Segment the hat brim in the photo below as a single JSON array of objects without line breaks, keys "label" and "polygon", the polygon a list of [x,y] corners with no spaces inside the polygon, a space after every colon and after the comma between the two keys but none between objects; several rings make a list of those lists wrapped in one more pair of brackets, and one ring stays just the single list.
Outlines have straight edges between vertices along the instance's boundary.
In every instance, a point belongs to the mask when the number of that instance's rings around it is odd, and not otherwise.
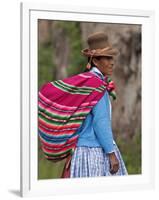
[{"label": "hat brim", "polygon": [[117,49],[109,47],[102,49],[92,49],[94,50],[87,48],[82,50],[81,52],[84,56],[89,57],[95,57],[104,56],[108,57],[106,56],[110,57],[117,56],[119,55],[119,51]]}]

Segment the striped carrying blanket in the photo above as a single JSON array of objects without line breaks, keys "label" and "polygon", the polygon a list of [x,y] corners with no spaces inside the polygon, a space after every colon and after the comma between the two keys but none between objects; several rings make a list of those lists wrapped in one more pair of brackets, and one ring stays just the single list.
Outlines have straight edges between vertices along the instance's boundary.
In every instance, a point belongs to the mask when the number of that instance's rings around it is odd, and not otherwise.
[{"label": "striped carrying blanket", "polygon": [[83,72],[85,73],[78,74],[65,79],[47,83],[42,86],[39,92],[38,111],[38,122],[39,136],[41,143],[41,147],[43,151],[46,158],[56,161],[61,160],[74,153],[74,152],[79,135],[76,133],[81,124],[93,107],[100,99],[103,95],[106,89],[110,92],[112,92],[112,85],[104,81],[99,78],[94,74],[90,72]]}]

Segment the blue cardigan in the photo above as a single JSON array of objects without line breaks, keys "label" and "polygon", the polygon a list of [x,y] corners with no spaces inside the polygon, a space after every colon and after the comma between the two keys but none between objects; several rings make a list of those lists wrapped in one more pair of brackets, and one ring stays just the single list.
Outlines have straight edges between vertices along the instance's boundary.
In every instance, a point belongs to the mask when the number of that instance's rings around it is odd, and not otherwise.
[{"label": "blue cardigan", "polygon": [[[111,121],[111,110],[110,106],[111,106],[108,92],[106,91],[102,98],[99,101],[93,108],[81,125],[77,132],[79,132],[79,138],[77,144],[77,146],[99,147],[102,147],[105,153],[110,153],[114,151],[114,143],[112,130]],[[95,67],[93,67],[90,71],[98,76],[102,79],[104,78],[102,73]]]}]

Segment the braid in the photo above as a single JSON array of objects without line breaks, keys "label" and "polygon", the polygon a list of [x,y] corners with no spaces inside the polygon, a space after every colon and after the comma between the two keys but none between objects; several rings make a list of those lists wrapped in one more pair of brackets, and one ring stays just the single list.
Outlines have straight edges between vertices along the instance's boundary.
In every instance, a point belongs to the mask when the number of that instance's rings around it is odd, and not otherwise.
[{"label": "braid", "polygon": [[[89,69],[86,68],[84,71],[85,72],[91,71],[89,70],[92,69],[92,67],[96,67],[97,66],[93,63],[92,59],[90,64],[91,66],[91,68]],[[88,63],[90,61],[90,57],[88,57]],[[99,59],[99,57],[96,57],[96,59]]]}]

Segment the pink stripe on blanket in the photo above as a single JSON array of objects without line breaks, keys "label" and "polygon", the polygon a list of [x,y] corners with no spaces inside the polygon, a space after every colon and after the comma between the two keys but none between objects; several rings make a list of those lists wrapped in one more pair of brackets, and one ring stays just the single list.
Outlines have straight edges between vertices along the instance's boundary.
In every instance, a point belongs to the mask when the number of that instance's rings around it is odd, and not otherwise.
[{"label": "pink stripe on blanket", "polygon": [[[39,111],[39,115],[40,114],[47,119],[54,122],[63,122],[64,123],[68,121],[66,118],[66,120],[60,119],[58,119],[52,116],[51,117],[44,113]],[[76,113],[72,116],[70,116],[70,121],[74,120],[85,119],[85,116],[78,116],[74,115],[78,113]]]},{"label": "pink stripe on blanket", "polygon": [[50,149],[44,146],[42,147],[43,151],[49,154],[55,153],[54,154],[58,153],[58,154],[65,151],[74,147],[75,143],[76,142],[73,143],[68,145],[68,146],[62,148],[61,149],[59,145],[59,149],[53,148]]},{"label": "pink stripe on blanket", "polygon": [[58,125],[52,125],[48,123],[47,123],[43,120],[39,118],[38,119],[39,123],[48,128],[52,129],[59,130],[59,131],[65,128],[78,128],[80,124],[78,123],[74,124],[76,123],[74,123],[70,125],[66,124],[68,125],[62,124],[60,126]]},{"label": "pink stripe on blanket", "polygon": [[[86,96],[82,96],[83,95],[77,94],[72,94],[63,92],[65,91],[59,90],[58,89],[58,94],[55,93],[51,95],[45,94],[44,95],[43,91],[39,92],[39,96],[41,100],[48,104],[50,106],[54,106],[60,109],[68,110],[68,111],[72,110],[76,110],[78,106],[84,102],[91,102],[90,100],[86,100],[89,98]],[[98,93],[94,92],[95,93],[91,95],[91,100],[95,100],[92,98],[96,97],[93,95]],[[58,103],[54,103],[57,101],[58,101]],[[60,93],[61,95],[59,98]],[[81,96],[83,97],[81,99]],[[49,96],[51,97],[48,97]]]},{"label": "pink stripe on blanket", "polygon": [[[41,92],[39,92],[39,96],[42,100],[43,101],[47,103],[48,105],[52,105],[60,109],[69,110],[74,110],[78,107],[74,106],[66,106],[56,103],[53,101],[52,101],[44,96]],[[55,95],[54,96],[55,98]],[[56,99],[55,100],[56,102]]]},{"label": "pink stripe on blanket", "polygon": [[72,130],[73,129],[70,129],[66,130],[68,129],[63,129],[56,132],[55,133],[54,129],[45,129],[47,128],[40,125],[39,126],[39,130],[43,133],[49,136],[49,135],[52,136],[59,136],[57,135],[64,136],[69,136],[75,133],[73,132],[76,132],[77,128]]},{"label": "pink stripe on blanket", "polygon": [[[92,105],[89,107],[87,107],[79,108],[79,110],[71,112],[66,112],[65,110],[61,111],[61,110],[59,111],[57,110],[53,107],[46,108],[48,107],[44,105],[40,102],[39,101],[39,105],[41,109],[44,109],[51,114],[56,115],[58,115],[64,117],[69,117],[75,114],[77,114],[77,115],[81,113],[88,113],[92,107],[93,106],[93,103],[91,103]],[[94,102],[94,106],[96,103],[98,102]]]},{"label": "pink stripe on blanket", "polygon": [[[71,78],[69,77],[63,80],[63,82],[70,84],[75,85],[79,87],[84,87],[82,86],[88,87],[92,87],[96,88],[101,86],[102,84],[103,86],[103,80],[102,80],[92,73],[90,72],[86,72],[81,74],[88,77],[87,78],[80,76],[80,74],[76,76],[71,77]],[[83,84],[84,82],[84,86]]]},{"label": "pink stripe on blanket", "polygon": [[[42,141],[42,145],[44,145],[50,147],[57,148],[62,147],[66,145],[66,141],[64,141],[60,143],[55,143],[47,142],[42,138],[39,136],[40,137],[40,141]],[[75,136],[70,139],[69,140],[70,144],[71,143],[75,142],[78,138],[80,136],[77,135]],[[67,142],[68,144],[68,141]]]},{"label": "pink stripe on blanket", "polygon": [[[48,106],[54,109],[55,108],[61,110],[59,111],[64,111],[64,109],[67,113],[67,111],[71,112],[72,110],[72,112],[77,109],[77,105],[76,107],[71,106],[70,108],[70,106],[66,106],[58,104],[54,102],[52,102],[48,99],[47,99],[40,93],[39,92],[40,101],[39,99],[39,104],[43,107],[48,107]],[[94,100],[90,101],[85,101],[85,102],[80,104],[80,108],[83,107],[90,106],[94,106],[97,102],[97,100],[92,101]],[[41,103],[45,105],[46,106],[42,106]]]}]

